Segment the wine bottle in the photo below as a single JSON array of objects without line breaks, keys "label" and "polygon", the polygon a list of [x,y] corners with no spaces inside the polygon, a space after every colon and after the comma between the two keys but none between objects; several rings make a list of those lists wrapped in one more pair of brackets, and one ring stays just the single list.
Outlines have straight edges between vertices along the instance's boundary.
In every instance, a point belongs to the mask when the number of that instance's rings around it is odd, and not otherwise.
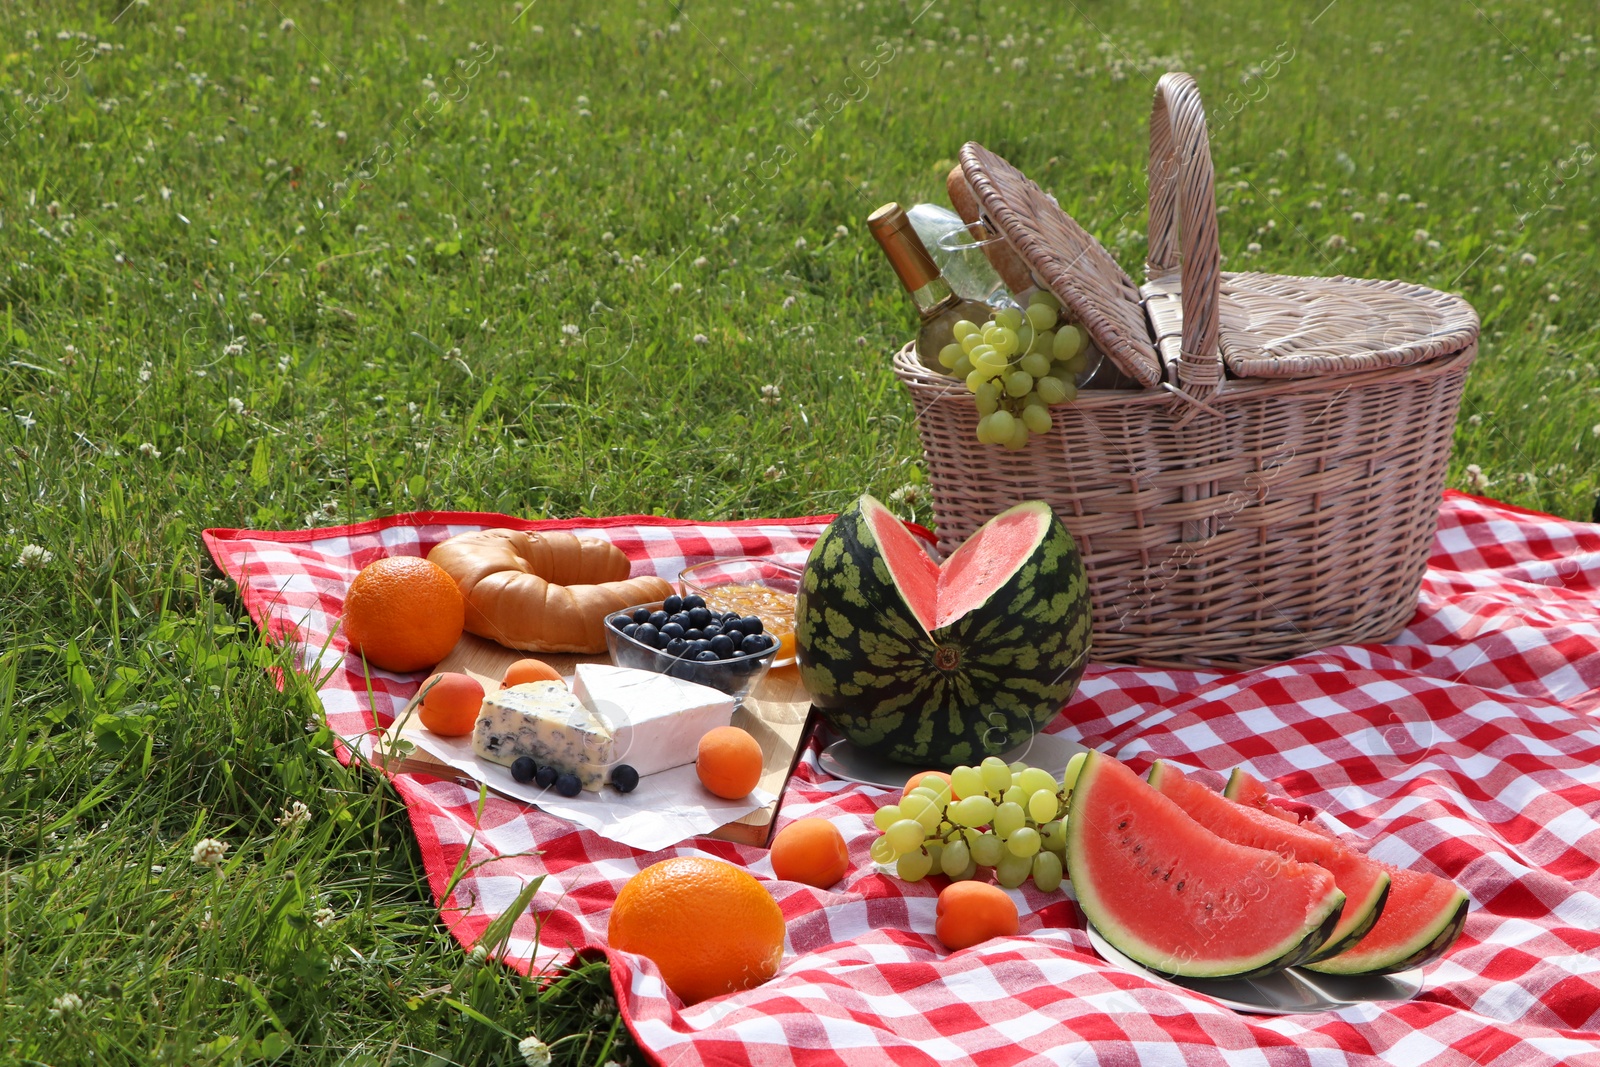
[{"label": "wine bottle", "polygon": [[948,374],[937,358],[942,348],[955,343],[953,325],[964,319],[980,324],[987,320],[992,309],[985,303],[960,297],[943,277],[912,225],[904,209],[892,201],[875,210],[867,219],[869,230],[882,247],[894,271],[914,302],[921,322],[915,345],[919,360],[925,367],[937,373]]}]

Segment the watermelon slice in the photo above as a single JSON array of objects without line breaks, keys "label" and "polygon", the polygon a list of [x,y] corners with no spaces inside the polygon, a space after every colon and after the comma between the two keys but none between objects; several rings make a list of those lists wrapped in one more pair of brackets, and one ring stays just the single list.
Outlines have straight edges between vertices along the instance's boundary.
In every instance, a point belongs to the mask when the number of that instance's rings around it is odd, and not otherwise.
[{"label": "watermelon slice", "polygon": [[1329,958],[1304,964],[1308,969],[1324,973],[1346,975],[1373,975],[1393,973],[1424,965],[1443,955],[1454,943],[1463,929],[1469,903],[1468,895],[1449,880],[1429,873],[1397,868],[1382,863],[1392,879],[1385,908],[1372,929],[1351,948]]},{"label": "watermelon slice", "polygon": [[1066,864],[1081,909],[1101,934],[1127,956],[1159,973],[1187,977],[1241,977],[1269,973],[1301,962],[1323,945],[1338,922],[1345,898],[1329,871],[1263,850],[1226,841],[1209,831],[1116,760],[1091,750],[1086,757],[1071,796],[1066,829]]},{"label": "watermelon slice", "polygon": [[1226,798],[1239,804],[1257,809],[1278,819],[1297,824],[1303,824],[1299,814],[1280,805],[1275,797],[1266,790],[1263,784],[1241,768],[1236,768],[1232,773],[1222,795]]},{"label": "watermelon slice", "polygon": [[1289,859],[1315,864],[1329,870],[1347,900],[1327,943],[1308,958],[1308,962],[1334,956],[1354,946],[1377,922],[1389,892],[1390,875],[1380,866],[1335,840],[1252,807],[1233,802],[1186,777],[1175,767],[1157,760],[1147,777],[1152,787],[1173,800],[1197,822],[1228,841],[1270,850]]},{"label": "watermelon slice", "polygon": [[[1420,966],[1444,955],[1459,936],[1464,924],[1470,898],[1451,881],[1429,873],[1411,871],[1372,861],[1390,875],[1390,888],[1381,914],[1370,931],[1350,948],[1331,956],[1322,953],[1305,967],[1323,973],[1349,975],[1393,973]],[[1277,805],[1262,784],[1241,769],[1233,770],[1224,797],[1282,818],[1298,818]],[[1329,836],[1326,830],[1311,822],[1303,822],[1300,828]]]}]

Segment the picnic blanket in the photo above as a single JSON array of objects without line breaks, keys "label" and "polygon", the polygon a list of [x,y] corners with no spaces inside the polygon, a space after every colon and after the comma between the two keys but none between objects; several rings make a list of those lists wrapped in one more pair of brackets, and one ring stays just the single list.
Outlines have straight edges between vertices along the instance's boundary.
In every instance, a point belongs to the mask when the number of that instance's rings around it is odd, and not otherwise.
[{"label": "picnic blanket", "polygon": [[[1052,727],[1143,770],[1159,757],[1216,786],[1237,765],[1322,813],[1322,822],[1379,860],[1452,877],[1472,898],[1464,935],[1445,959],[1428,967],[1423,993],[1410,1002],[1280,1018],[1238,1014],[1202,996],[1115,969],[1094,954],[1069,891],[1013,890],[1022,918],[1020,935],[949,953],[933,936],[938,877],[910,886],[878,870],[866,855],[883,790],[832,780],[809,750],[782,800],[778,826],[807,815],[830,818],[848,841],[854,868],[831,891],[775,880],[766,850],[702,838],[650,855],[604,840],[535,809],[426,775],[396,774],[437,900],[460,863],[469,870],[439,907],[451,933],[468,947],[533,877],[546,875],[530,914],[517,921],[505,962],[521,971],[552,968],[582,950],[608,953],[620,1011],[639,1044],[662,1063],[850,1064],[1438,1064],[1466,1062],[1513,1065],[1600,1062],[1600,526],[1575,523],[1449,492],[1416,615],[1392,644],[1336,647],[1271,667],[1237,673],[1094,666]],[[800,562],[826,518],[703,524],[645,517],[531,523],[486,514],[422,513],[331,529],[288,532],[207,531],[206,544],[267,634],[300,642],[303,669],[327,675],[319,694],[345,756],[370,753],[373,728],[404,705],[423,677],[375,674],[371,688],[333,630],[349,580],[381,554],[420,554],[452,534],[493,525],[572,529],[610,539],[644,571],[668,578],[701,559],[750,554]],[[607,950],[604,936],[614,895],[636,871],[669,855],[712,855],[746,867],[769,886],[789,924],[781,972],[762,987],[683,1008],[647,959]]]}]

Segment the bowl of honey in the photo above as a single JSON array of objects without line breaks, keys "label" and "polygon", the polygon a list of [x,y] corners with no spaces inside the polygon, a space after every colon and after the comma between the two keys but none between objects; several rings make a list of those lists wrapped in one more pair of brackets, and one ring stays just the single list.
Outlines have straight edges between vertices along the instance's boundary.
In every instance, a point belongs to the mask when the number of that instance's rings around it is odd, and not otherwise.
[{"label": "bowl of honey", "polygon": [[734,557],[708,561],[684,569],[679,576],[684,595],[697,594],[705,599],[708,608],[714,611],[735,611],[742,616],[755,615],[761,619],[766,632],[778,638],[779,646],[772,667],[791,665],[795,659],[795,610],[803,569],[760,557]]}]

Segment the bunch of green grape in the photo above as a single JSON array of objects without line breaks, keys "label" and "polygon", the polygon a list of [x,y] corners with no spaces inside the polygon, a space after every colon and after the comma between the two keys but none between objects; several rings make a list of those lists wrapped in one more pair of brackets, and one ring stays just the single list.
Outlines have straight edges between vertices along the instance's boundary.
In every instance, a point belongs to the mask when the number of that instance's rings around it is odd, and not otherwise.
[{"label": "bunch of green grape", "polygon": [[1034,291],[1025,310],[1012,305],[995,310],[988,322],[981,325],[964,319],[953,326],[955,341],[938,352],[939,363],[954,376],[962,378],[975,397],[979,421],[976,436],[981,443],[1001,445],[1012,450],[1024,449],[1031,434],[1045,434],[1052,426],[1049,406],[1074,400],[1076,393],[1075,377],[1088,368],[1087,334],[1078,326],[1059,323],[1060,303],[1052,293],[1043,289]]},{"label": "bunch of green grape", "polygon": [[931,777],[903,796],[900,802],[878,809],[873,820],[881,834],[868,849],[872,859],[881,865],[893,864],[900,879],[915,883],[937,869],[956,881],[977,877],[981,868],[993,868],[1000,886],[1016,889],[1031,876],[1037,889],[1047,893],[1058,889],[1064,876],[1066,804],[1085,757],[1081,752],[1067,764],[1061,781],[1045,770],[990,757],[977,766],[960,766],[951,771],[949,783]]}]

